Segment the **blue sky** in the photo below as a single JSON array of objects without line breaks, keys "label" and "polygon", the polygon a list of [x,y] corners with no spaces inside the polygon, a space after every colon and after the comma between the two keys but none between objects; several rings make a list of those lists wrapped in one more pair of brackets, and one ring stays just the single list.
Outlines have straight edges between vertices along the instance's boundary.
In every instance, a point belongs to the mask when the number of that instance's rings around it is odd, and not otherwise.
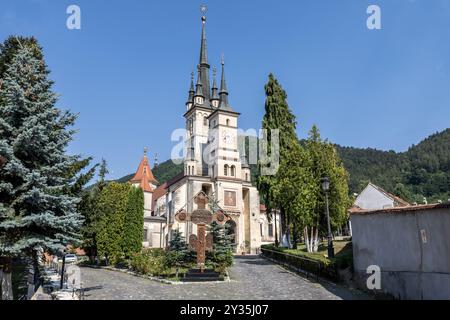
[{"label": "blue sky", "polygon": [[[225,54],[230,101],[234,109],[241,112],[240,127],[244,129],[260,127],[264,109],[264,86],[269,72],[273,72],[287,92],[290,106],[297,117],[299,137],[304,138],[312,124],[318,124],[323,137],[341,145],[403,151],[432,133],[450,127],[450,0],[347,0],[271,1],[265,0],[205,1],[208,6],[207,36],[210,64],[219,67],[221,53]],[[149,146],[151,157],[156,151],[161,161],[169,158],[172,145],[170,135],[174,129],[184,127],[184,114],[190,75],[198,62],[201,25],[199,9],[201,1],[95,0],[1,0],[0,15],[0,41],[13,34],[37,37],[44,50],[56,91],[61,95],[58,105],[80,114],[76,126],[79,131],[70,147],[70,152],[94,156],[98,162],[103,156],[109,163],[113,179],[135,171],[145,146]],[[66,8],[73,3],[81,7],[82,30],[66,29]],[[367,8],[371,3],[381,7],[382,30],[370,30],[366,28]]]}]

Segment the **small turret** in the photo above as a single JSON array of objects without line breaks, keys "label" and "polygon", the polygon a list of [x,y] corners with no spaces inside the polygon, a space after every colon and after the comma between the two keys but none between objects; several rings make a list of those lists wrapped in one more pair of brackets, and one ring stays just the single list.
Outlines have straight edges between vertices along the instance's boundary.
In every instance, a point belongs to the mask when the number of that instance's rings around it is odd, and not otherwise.
[{"label": "small turret", "polygon": [[228,92],[225,77],[225,68],[224,66],[225,64],[223,56],[222,57],[222,62],[221,60],[222,67],[221,86],[219,95],[220,97],[219,109],[231,110],[231,108],[228,102]]},{"label": "small turret", "polygon": [[216,75],[217,71],[216,68],[213,68],[213,82],[211,99],[211,103],[214,108],[218,108],[219,106],[220,98],[218,94],[218,89],[216,79]]},{"label": "small turret", "polygon": [[197,82],[196,87],[196,91],[194,97],[194,103],[197,105],[203,105],[205,96],[204,95],[203,90],[202,86],[203,87],[201,79],[200,66],[198,66],[198,70],[199,70]]},{"label": "small turret", "polygon": [[188,110],[193,106],[194,100],[194,96],[195,92],[194,87],[194,72],[192,72],[191,75],[191,79],[189,92],[188,99],[186,103],[187,109]]}]

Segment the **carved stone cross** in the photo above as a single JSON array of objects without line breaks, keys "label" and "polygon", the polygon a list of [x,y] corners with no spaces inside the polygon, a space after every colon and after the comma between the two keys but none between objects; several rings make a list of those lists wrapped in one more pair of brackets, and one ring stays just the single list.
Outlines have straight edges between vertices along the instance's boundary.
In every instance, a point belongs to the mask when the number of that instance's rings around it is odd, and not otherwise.
[{"label": "carved stone cross", "polygon": [[231,218],[220,210],[213,214],[206,208],[207,198],[203,192],[201,192],[193,199],[197,205],[197,209],[190,214],[184,211],[180,211],[174,216],[178,222],[186,222],[190,220],[193,223],[197,225],[197,235],[191,234],[189,237],[189,247],[197,252],[197,265],[201,272],[203,272],[205,267],[206,251],[209,251],[213,249],[213,233],[206,234],[206,225],[211,223],[213,220],[222,225]]}]

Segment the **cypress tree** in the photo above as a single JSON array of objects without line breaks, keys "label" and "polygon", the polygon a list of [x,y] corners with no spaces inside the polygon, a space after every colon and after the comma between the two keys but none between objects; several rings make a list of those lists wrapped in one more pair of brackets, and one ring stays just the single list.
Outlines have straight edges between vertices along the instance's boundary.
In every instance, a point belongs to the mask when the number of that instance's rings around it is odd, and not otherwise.
[{"label": "cypress tree", "polygon": [[[265,104],[265,113],[262,124],[262,129],[267,129],[267,148],[269,155],[272,149],[272,130],[279,130],[279,153],[280,165],[278,171],[275,175],[259,175],[257,179],[257,186],[265,203],[269,216],[271,213],[272,209],[280,209],[280,214],[283,238],[286,240],[284,245],[289,245],[290,234],[289,227],[291,218],[287,212],[285,204],[280,194],[274,194],[273,191],[279,184],[284,182],[279,177],[279,173],[289,169],[289,163],[285,160],[289,158],[289,153],[294,152],[298,147],[298,141],[296,133],[296,119],[287,102],[287,95],[273,74],[270,74],[268,83],[265,86],[266,99]],[[259,168],[260,173],[262,165],[260,163]],[[278,246],[278,240],[276,234],[276,243]]]},{"label": "cypress tree", "polygon": [[[68,174],[76,165],[80,157],[65,155],[66,148],[75,131],[67,129],[74,124],[76,116],[68,111],[64,112],[56,108],[57,95],[51,91],[53,82],[47,79],[49,72],[41,55],[36,52],[42,50],[37,46],[20,45],[20,48],[7,58],[10,62],[3,71],[1,82],[0,99],[0,156],[2,164],[0,168],[0,255],[7,256],[25,255],[29,257],[34,269],[37,270],[38,252],[44,250],[54,253],[79,240],[78,232],[82,222],[82,216],[77,212],[78,197],[68,191],[67,185],[73,185],[73,175]],[[35,280],[38,273],[34,272]]]},{"label": "cypress tree", "polygon": [[123,249],[125,258],[130,258],[133,254],[141,251],[142,247],[142,240],[144,221],[144,194],[141,188],[132,187],[129,191],[128,196],[128,201],[124,219]]},{"label": "cypress tree", "polygon": [[115,264],[119,263],[124,256],[123,251],[123,244],[124,224],[128,200],[129,191],[133,187],[128,184],[122,184],[113,182],[106,185],[101,192],[96,206],[100,217],[98,224],[96,224],[97,243],[98,255],[106,258],[106,264],[110,263]]},{"label": "cypress tree", "polygon": [[82,199],[80,207],[80,211],[82,212],[84,219],[82,230],[83,240],[82,246],[85,250],[90,258],[91,262],[93,263],[97,254],[97,234],[98,226],[102,213],[102,208],[97,206],[101,192],[106,185],[106,175],[109,173],[106,160],[102,159],[100,165],[98,181],[90,188],[82,192]]}]

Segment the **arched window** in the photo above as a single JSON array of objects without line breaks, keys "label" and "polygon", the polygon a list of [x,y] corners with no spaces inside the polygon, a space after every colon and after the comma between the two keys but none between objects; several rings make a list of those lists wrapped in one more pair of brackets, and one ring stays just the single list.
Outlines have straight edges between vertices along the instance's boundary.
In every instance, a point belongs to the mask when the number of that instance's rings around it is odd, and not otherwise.
[{"label": "arched window", "polygon": [[228,165],[226,165],[228,164],[224,165],[224,176],[227,176],[228,174]]},{"label": "arched window", "polygon": [[208,125],[207,117],[205,116],[204,115],[203,121],[203,125],[206,126]]},{"label": "arched window", "polygon": [[229,126],[230,122],[230,120],[228,119],[226,119],[226,125]]},{"label": "arched window", "polygon": [[191,175],[191,166],[188,166],[188,175]]},{"label": "arched window", "polygon": [[245,176],[245,180],[248,181],[248,173],[246,173]]},{"label": "arched window", "polygon": [[233,165],[232,164],[231,168],[230,172],[231,171],[230,175],[233,177],[235,176],[235,166]]}]

